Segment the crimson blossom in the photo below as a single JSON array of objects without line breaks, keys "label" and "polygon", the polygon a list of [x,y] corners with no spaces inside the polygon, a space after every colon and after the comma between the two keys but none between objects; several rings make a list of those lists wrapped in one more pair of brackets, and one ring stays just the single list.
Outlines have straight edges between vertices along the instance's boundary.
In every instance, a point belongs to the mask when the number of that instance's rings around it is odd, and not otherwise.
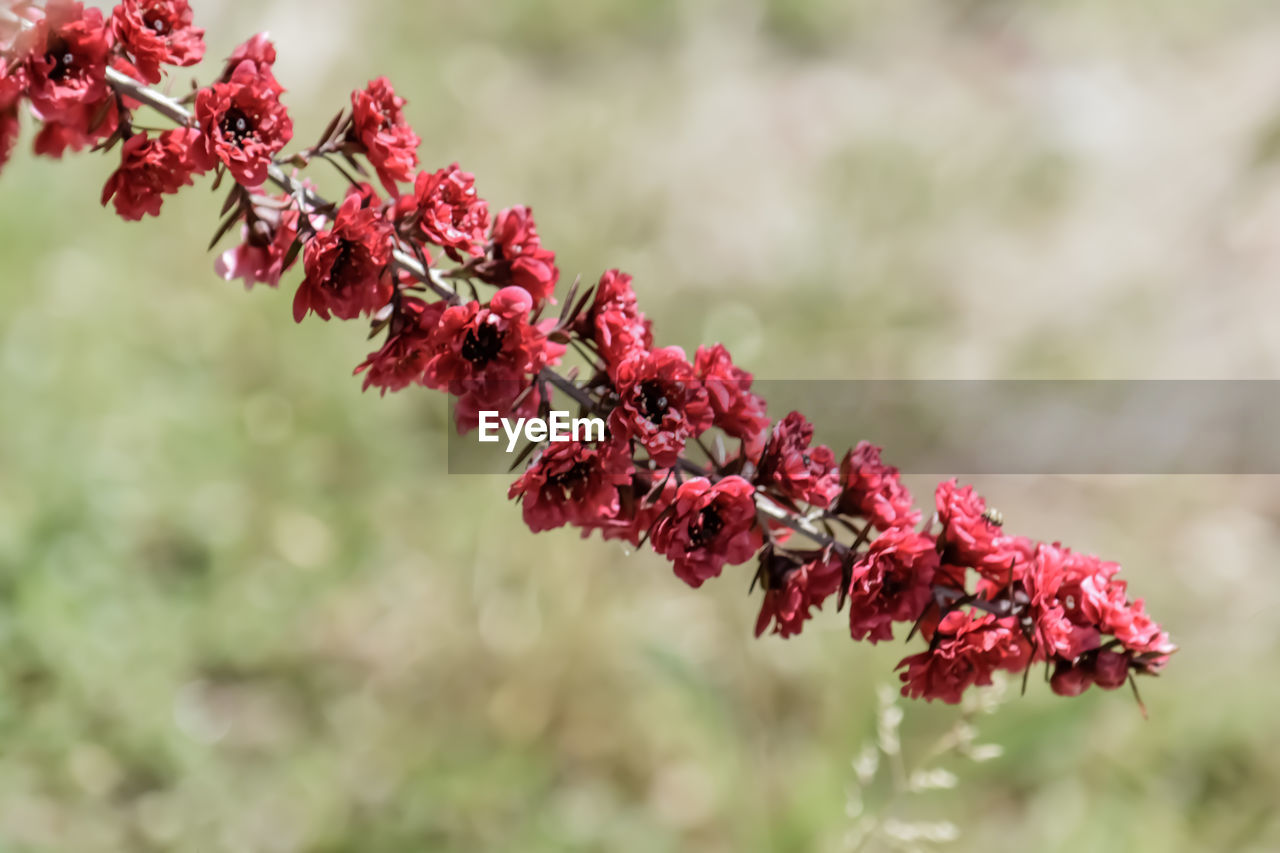
[{"label": "crimson blossom", "polygon": [[690,479],[678,487],[673,503],[650,529],[654,548],[673,562],[675,574],[692,587],[698,587],[708,579],[718,576],[725,564],[739,564],[747,561],[760,549],[763,539],[755,517],[754,488],[740,476],[728,476],[715,483],[704,477]]},{"label": "crimson blossom", "polygon": [[117,42],[130,57],[132,69],[139,78],[149,83],[158,83],[162,78],[162,65],[185,67],[198,63],[204,56],[203,30],[192,26],[193,16],[188,0],[123,0],[115,7],[110,20],[111,30]]},{"label": "crimson blossom", "polygon": [[840,588],[842,571],[839,558],[828,549],[803,552],[790,552],[768,546],[760,554],[761,565],[758,575],[766,589],[755,627],[755,635],[760,637],[772,624],[776,633],[786,638],[800,633],[805,622],[811,618],[813,608],[820,608],[823,602]]},{"label": "crimson blossom", "polygon": [[914,509],[913,498],[901,482],[898,469],[882,462],[880,448],[863,440],[845,454],[840,465],[840,484],[842,489],[836,505],[837,511],[852,516],[862,516],[870,520],[877,529],[882,531],[897,526],[913,526],[919,523],[920,512]]},{"label": "crimson blossom", "polygon": [[615,381],[619,402],[609,416],[609,429],[621,440],[634,440],[644,447],[657,466],[667,468],[676,464],[687,440],[698,436],[711,426],[714,415],[710,407],[707,391],[696,378],[694,371],[679,346],[634,352],[617,367]]},{"label": "crimson blossom", "polygon": [[332,228],[318,234],[307,242],[304,251],[305,279],[296,292],[293,304],[293,318],[299,323],[310,311],[327,320],[331,314],[341,319],[352,319],[363,314],[371,314],[387,304],[394,290],[388,268],[391,251],[391,233],[389,225],[381,218],[377,210],[364,207],[362,196],[353,190],[345,199],[335,218]]},{"label": "crimson blossom", "polygon": [[706,390],[713,415],[713,424],[728,436],[742,442],[742,456],[751,459],[758,458],[763,449],[771,422],[764,399],[751,391],[752,374],[735,365],[727,349],[720,343],[710,347],[700,346],[696,352],[694,364],[696,377]]},{"label": "crimson blossom", "polygon": [[[572,525],[582,533],[653,547],[692,588],[757,556],[755,579],[764,589],[754,631],[793,638],[833,596],[854,639],[880,642],[906,627],[928,645],[898,664],[904,695],[953,703],[1001,670],[1017,672],[1042,664],[1049,687],[1061,696],[1117,687],[1162,670],[1177,647],[1118,576],[1120,566],[1060,545],[1008,534],[1002,519],[972,488],[950,480],[936,486],[933,513],[926,518],[880,448],[862,441],[841,457],[813,441],[814,426],[798,411],[773,423],[751,377],[720,344],[699,347],[691,364],[679,346],[658,346],[628,274],[608,268],[589,294],[571,290],[557,317],[541,316],[553,304],[560,271],[527,206],[509,206],[492,219],[471,175],[456,165],[417,172],[419,139],[402,115],[405,102],[384,77],[350,94],[351,115],[340,112],[320,141],[292,156],[281,154],[293,131],[274,72],[276,47],[262,34],[238,46],[211,84],[179,103],[144,88],[170,66],[192,65],[205,50],[187,0],[122,0],[109,17],[72,0],[52,0],[44,12],[24,2],[19,13],[25,29],[0,31],[0,167],[12,148],[23,103],[40,123],[34,149],[52,156],[99,141],[119,159],[100,196],[127,220],[159,213],[164,198],[207,170],[232,179],[218,238],[240,226],[240,242],[219,255],[214,268],[225,278],[276,286],[301,255],[304,274],[293,298],[294,319],[368,318],[377,347],[353,371],[382,394],[417,384],[450,393],[459,432],[475,429],[481,410],[519,418],[547,412],[557,392],[608,423],[604,440],[530,443],[518,459],[530,461],[507,490],[533,532]],[[361,174],[376,173],[388,196],[351,176],[340,204],[330,204],[307,181],[282,169],[327,159],[349,176],[339,157]],[[178,125],[162,132],[134,122],[134,114],[146,104]],[[556,371],[570,344],[582,361]],[[269,196],[260,187],[268,180],[281,191]]]},{"label": "crimson blossom", "polygon": [[247,187],[258,187],[265,182],[272,159],[292,138],[292,122],[280,101],[278,87],[267,66],[246,59],[234,68],[228,80],[199,91],[196,99],[195,114],[202,131],[201,139],[206,168],[221,160],[237,182]]},{"label": "crimson blossom", "polygon": [[534,325],[528,321],[533,302],[529,294],[520,287],[510,286],[496,291],[486,307],[475,301],[446,308],[429,340],[429,352],[422,380],[427,387],[447,391],[458,398],[454,414],[458,429],[465,432],[477,427],[479,411],[496,411],[501,418],[513,415],[526,416],[536,410],[537,397],[525,393],[531,378],[545,366],[557,363],[565,348],[546,337],[547,324]]},{"label": "crimson blossom", "polygon": [[604,272],[595,289],[593,301],[589,309],[577,318],[575,328],[577,334],[592,343],[604,359],[606,367],[612,376],[618,365],[635,352],[648,350],[653,344],[651,322],[638,308],[638,302],[632,287],[632,276],[615,269]]},{"label": "crimson blossom", "polygon": [[125,220],[139,220],[145,215],[158,216],[162,205],[163,195],[175,193],[184,185],[190,185],[192,174],[202,171],[192,159],[192,152],[199,137],[199,132],[189,128],[179,128],[151,137],[144,131],[136,134],[123,142],[121,166],[108,178],[101,199],[103,206],[113,199],[116,212]]},{"label": "crimson blossom", "polygon": [[0,62],[0,171],[4,167],[10,157],[20,131],[20,125],[18,112],[25,85],[25,78],[20,67],[11,72],[6,63]]},{"label": "crimson blossom", "polygon": [[416,152],[420,139],[404,118],[402,109],[406,102],[396,94],[387,78],[379,77],[369,83],[366,89],[354,91],[351,96],[352,112],[351,141],[359,146],[375,170],[388,193],[397,194],[396,183],[411,181],[418,162]]},{"label": "crimson blossom", "polygon": [[19,35],[15,51],[21,59],[26,84],[25,93],[33,109],[42,120],[64,122],[70,117],[81,118],[84,107],[98,105],[106,99],[108,91],[105,79],[111,36],[100,11],[71,0],[52,0],[47,6],[43,17],[36,21],[33,27]]},{"label": "crimson blossom", "polygon": [[534,300],[535,306],[551,299],[559,277],[559,271],[555,264],[555,253],[543,247],[530,208],[519,205],[502,211],[495,217],[490,244],[491,261],[476,266],[477,277],[489,284],[500,286],[510,284],[524,288]]},{"label": "crimson blossom", "polygon": [[[221,254],[215,263],[215,272],[225,280],[242,279],[247,290],[258,283],[276,287],[282,274],[296,262],[295,248],[299,236],[300,212],[289,204],[287,199],[277,197],[253,206],[245,213],[247,223],[242,230],[243,242]],[[312,223],[313,231],[323,226],[323,222]]]},{"label": "crimson blossom", "polygon": [[115,132],[119,118],[118,107],[107,86],[105,78],[111,45],[111,34],[100,11],[71,0],[52,0],[31,28],[19,34],[12,51],[17,60],[16,73],[23,79],[24,93],[34,113],[43,123],[34,145],[36,152],[46,156],[61,157],[66,149],[78,150]]},{"label": "crimson blossom", "polygon": [[996,670],[1019,672],[1025,669],[1031,660],[1032,647],[1019,631],[1013,618],[955,610],[947,614],[933,631],[929,650],[906,658],[898,666],[906,670],[902,675],[904,694],[914,698],[937,698],[949,703],[958,703],[967,687],[990,685]]},{"label": "crimson blossom", "polygon": [[521,501],[524,520],[533,532],[539,532],[570,524],[585,528],[606,524],[617,517],[621,507],[620,489],[630,488],[634,467],[629,456],[611,441],[594,444],[571,441],[550,444],[535,457],[522,475],[510,487],[508,497]]},{"label": "crimson blossom", "polygon": [[826,509],[840,491],[834,453],[827,446],[810,447],[814,429],[801,413],[793,411],[776,425],[758,463],[757,482],[774,487],[784,497]]},{"label": "crimson blossom", "polygon": [[463,252],[478,257],[482,252],[489,225],[488,205],[477,194],[472,173],[463,172],[455,163],[434,173],[420,172],[415,180],[413,194],[397,198],[396,215],[403,228],[430,243],[442,247],[451,258],[458,260]]},{"label": "crimson blossom", "polygon": [[396,391],[416,382],[421,382],[432,356],[431,341],[446,306],[441,302],[428,302],[415,297],[404,296],[390,318],[387,339],[381,348],[367,357],[355,370],[355,374],[365,373],[363,388],[378,387],[381,393]]}]

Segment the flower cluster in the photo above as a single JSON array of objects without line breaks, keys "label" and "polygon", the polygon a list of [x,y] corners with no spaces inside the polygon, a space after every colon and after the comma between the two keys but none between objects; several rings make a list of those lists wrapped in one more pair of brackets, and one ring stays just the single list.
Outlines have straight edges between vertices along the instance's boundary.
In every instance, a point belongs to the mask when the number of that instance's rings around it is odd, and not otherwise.
[{"label": "flower cluster", "polygon": [[[102,201],[130,220],[160,213],[163,198],[209,170],[231,179],[215,241],[237,229],[241,241],[217,257],[216,270],[225,278],[276,286],[301,257],[302,276],[293,297],[294,318],[367,319],[380,343],[354,371],[383,394],[417,384],[451,394],[458,430],[473,429],[481,410],[522,417],[548,409],[557,392],[608,423],[603,438],[526,446],[528,464],[508,490],[533,532],[568,526],[651,548],[692,588],[756,557],[754,580],[764,591],[755,632],[795,636],[829,600],[845,609],[851,638],[880,643],[904,631],[926,645],[899,663],[904,695],[956,703],[968,687],[990,683],[997,670],[1022,671],[1041,663],[1053,691],[1073,696],[1094,685],[1109,690],[1161,669],[1176,648],[1118,576],[1118,566],[1070,549],[1005,533],[1002,519],[972,489],[947,481],[936,487],[934,511],[926,518],[878,447],[863,442],[840,456],[815,440],[815,426],[797,411],[774,422],[747,373],[721,344],[699,348],[691,361],[679,346],[657,346],[628,274],[609,269],[584,293],[575,286],[557,303],[558,266],[526,206],[509,207],[492,217],[471,176],[457,164],[418,172],[418,137],[404,115],[405,101],[383,77],[356,91],[315,145],[285,157],[294,130],[273,70],[276,48],[261,35],[235,49],[214,81],[179,104],[148,90],[169,68],[199,62],[205,50],[187,0],[123,0],[108,17],[73,0],[51,0],[45,8],[20,3],[24,26],[13,38],[0,33],[0,167],[13,147],[24,103],[37,121],[36,152],[55,155],[95,143],[121,157],[102,192]],[[349,180],[340,201],[332,203],[285,167],[304,168],[316,158],[331,161]],[[134,126],[133,114],[145,104],[178,125],[161,133]],[[571,349],[579,364],[566,374],[555,371]],[[354,176],[376,174],[380,189]]]}]

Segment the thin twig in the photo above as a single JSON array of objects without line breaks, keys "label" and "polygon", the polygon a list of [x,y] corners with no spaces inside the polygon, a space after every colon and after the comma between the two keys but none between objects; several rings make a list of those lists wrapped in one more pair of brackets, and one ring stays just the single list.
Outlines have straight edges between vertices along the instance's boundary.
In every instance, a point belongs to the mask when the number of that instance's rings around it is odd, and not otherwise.
[{"label": "thin twig", "polygon": [[[197,127],[193,114],[175,100],[112,68],[106,68],[106,81],[119,93],[148,106],[179,125]],[[756,492],[754,496],[758,512],[822,545],[828,546],[844,556],[850,548],[817,528],[809,521],[784,509],[762,493]],[[392,254],[392,265],[431,288],[437,295],[451,303],[459,301],[458,293],[447,283],[446,275],[439,270],[427,267],[411,255],[397,248]],[[331,204],[312,190],[290,176],[277,163],[268,167],[268,180],[283,191],[304,201],[314,211],[331,209]],[[549,368],[543,368],[538,375],[539,379],[546,381],[589,410],[602,412],[600,405],[590,394],[570,380]],[[689,462],[684,468],[701,476],[717,477]]]}]

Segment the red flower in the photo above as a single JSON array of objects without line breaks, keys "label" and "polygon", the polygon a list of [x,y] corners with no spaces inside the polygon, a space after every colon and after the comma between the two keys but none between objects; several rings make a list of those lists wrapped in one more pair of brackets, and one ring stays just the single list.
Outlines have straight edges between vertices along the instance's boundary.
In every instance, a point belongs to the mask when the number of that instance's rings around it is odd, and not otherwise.
[{"label": "red flower", "polygon": [[753,379],[752,374],[734,365],[727,349],[720,343],[711,348],[699,346],[695,358],[695,373],[707,390],[714,417],[714,424],[728,435],[741,441],[744,453],[748,458],[757,459],[764,446],[767,430],[771,422],[767,415],[765,400],[750,391]]},{"label": "red flower", "polygon": [[740,564],[751,558],[762,545],[762,534],[756,522],[754,490],[750,483],[738,476],[729,476],[714,484],[702,477],[690,479],[678,487],[674,501],[668,512],[658,519],[651,532],[653,547],[673,562],[676,575],[693,587],[698,587],[707,579],[718,576],[724,564]]},{"label": "red flower", "polygon": [[18,110],[25,84],[25,76],[20,65],[16,68],[14,73],[10,73],[7,62],[0,60],[0,171],[4,166],[10,157],[20,129]]},{"label": "red flower", "polygon": [[[276,287],[283,273],[292,266],[296,259],[293,249],[298,237],[298,227],[301,216],[295,206],[277,207],[261,207],[254,210],[250,224],[243,229],[243,243],[222,253],[215,263],[215,271],[225,280],[242,279],[247,290],[256,282]],[[278,200],[288,203],[288,196]]]},{"label": "red flower", "polygon": [[413,196],[402,196],[397,200],[396,215],[398,219],[416,227],[422,238],[445,249],[457,261],[460,251],[476,256],[482,254],[489,223],[487,203],[478,197],[474,185],[474,175],[461,171],[457,163],[433,173],[420,172],[415,181]]},{"label": "red flower", "polygon": [[547,365],[555,363],[565,348],[549,341],[541,328],[531,325],[528,320],[533,301],[526,291],[517,287],[505,287],[496,292],[486,308],[475,301],[446,308],[432,337],[431,351],[422,382],[429,387],[448,391],[459,398],[455,410],[455,420],[460,431],[474,429],[481,410],[499,411],[500,416],[529,413],[537,407],[536,395],[526,395],[518,412],[513,409],[530,382],[530,377]]},{"label": "red flower", "polygon": [[901,693],[912,698],[939,699],[950,704],[958,704],[965,689],[973,685],[985,686],[991,684],[993,674],[998,668],[1019,673],[1030,660],[1031,648],[1019,632],[1013,619],[1009,617],[999,618],[988,614],[976,615],[964,610],[955,610],[945,616],[937,627],[932,648],[928,651],[907,657],[898,664],[898,668],[907,668],[899,677],[905,684]]},{"label": "red flower", "polygon": [[196,169],[190,155],[190,149],[198,141],[199,133],[193,129],[181,128],[164,132],[152,139],[144,132],[137,133],[122,144],[122,163],[106,182],[101,199],[103,205],[114,198],[114,206],[119,215],[128,220],[139,220],[145,215],[158,215],[162,205],[163,195],[177,192],[180,187],[191,184],[191,176]]},{"label": "red flower", "polygon": [[583,337],[594,341],[612,376],[619,364],[637,351],[645,351],[652,347],[653,340],[650,321],[638,310],[636,297],[631,287],[632,277],[615,269],[606,271],[602,276],[595,291],[592,307],[575,322],[577,332]]},{"label": "red flower", "polygon": [[1145,655],[1150,664],[1148,671],[1161,668],[1167,656],[1176,650],[1167,634],[1147,613],[1142,599],[1130,602],[1127,597],[1125,581],[1104,580],[1097,575],[1084,580],[1081,584],[1083,600],[1080,606],[1084,616],[1099,626],[1100,631],[1115,637],[1126,649],[1139,655]]},{"label": "red flower", "polygon": [[132,64],[138,75],[147,83],[158,83],[162,78],[161,65],[171,65],[185,67],[198,63],[204,57],[203,29],[192,27],[193,14],[187,0],[121,0],[112,13],[110,24],[115,38],[132,59]]},{"label": "red flower", "polygon": [[37,115],[45,121],[63,121],[74,127],[84,126],[88,119],[82,108],[89,106],[96,110],[109,96],[105,75],[111,38],[100,11],[69,0],[49,0],[44,17],[19,36],[16,53],[22,60],[27,86],[26,92]]},{"label": "red flower", "polygon": [[499,285],[512,284],[524,288],[533,298],[536,306],[551,298],[559,276],[554,252],[542,247],[530,209],[522,205],[501,211],[496,217],[492,231],[491,246],[492,260],[480,266],[478,271],[482,279],[489,283]]},{"label": "red flower", "polygon": [[616,517],[620,508],[620,489],[631,487],[633,466],[629,457],[613,444],[592,445],[571,441],[550,443],[540,451],[523,474],[510,487],[508,497],[521,500],[524,521],[534,533],[569,525],[591,528]]},{"label": "red flower", "polygon": [[882,462],[880,448],[863,441],[845,455],[840,466],[840,482],[843,490],[836,506],[841,513],[867,518],[879,531],[898,526],[914,526],[920,521],[920,512],[913,509],[913,497],[900,481],[898,469]]},{"label": "red flower", "polygon": [[938,565],[937,545],[932,538],[906,527],[894,527],[881,534],[854,565],[849,595],[850,634],[857,641],[867,637],[873,642],[892,639],[892,622],[916,622],[932,599],[932,580]]},{"label": "red flower", "polygon": [[34,141],[33,148],[38,155],[61,158],[67,149],[78,151],[112,134],[117,129],[119,118],[117,104],[114,98],[107,97],[99,102],[70,107],[59,119],[45,121]]},{"label": "red flower", "polygon": [[839,492],[834,454],[827,446],[810,447],[814,428],[799,412],[793,411],[777,424],[760,458],[756,481],[763,486],[775,488],[788,498],[826,509]]},{"label": "red flower", "polygon": [[273,66],[277,58],[277,54],[273,44],[265,33],[259,33],[235,49],[226,62],[220,81],[225,83],[231,81],[238,67],[247,61],[251,63],[253,70],[253,75],[278,96],[285,91],[273,75]]},{"label": "red flower", "polygon": [[352,138],[361,146],[389,194],[398,195],[397,181],[410,181],[418,162],[416,150],[421,141],[403,117],[402,109],[406,101],[395,93],[387,78],[381,76],[369,83],[366,89],[354,91],[351,96],[353,111]]},{"label": "red flower", "polygon": [[761,574],[766,590],[755,628],[755,636],[760,636],[773,623],[775,633],[787,637],[800,633],[804,624],[811,616],[812,607],[820,607],[824,600],[839,589],[841,578],[841,561],[824,550],[795,553],[776,551],[771,547],[761,553]]},{"label": "red flower", "polygon": [[1007,581],[1020,564],[1025,562],[1025,556],[1018,540],[1002,532],[1001,524],[989,514],[985,501],[968,486],[962,488],[953,480],[940,483],[935,493],[937,516],[944,528],[938,538],[943,547],[943,560],[945,564],[976,569],[989,579],[999,582]]},{"label": "red flower", "polygon": [[228,82],[220,82],[197,93],[195,112],[202,131],[203,149],[209,165],[218,160],[224,163],[236,181],[247,187],[256,187],[265,182],[272,159],[292,138],[292,122],[278,98],[278,90],[269,71],[251,61],[244,61],[237,66]]},{"label": "red flower", "polygon": [[372,386],[379,387],[382,394],[389,390],[396,391],[421,380],[431,355],[430,346],[431,337],[446,307],[442,302],[428,303],[413,297],[403,297],[392,317],[387,340],[377,352],[371,354],[353,371],[356,375],[367,371],[363,384],[365,390]]},{"label": "red flower", "polygon": [[615,382],[620,401],[610,414],[609,425],[612,434],[622,440],[634,439],[643,445],[657,466],[667,468],[675,465],[687,439],[698,436],[710,427],[713,416],[706,391],[697,380],[681,349],[676,346],[645,352],[636,352],[617,367]]},{"label": "red flower", "polygon": [[305,277],[295,295],[292,309],[295,321],[300,322],[310,310],[327,321],[331,313],[341,319],[352,319],[362,314],[373,314],[390,300],[393,289],[387,268],[391,253],[391,235],[389,226],[378,216],[377,211],[361,206],[361,196],[351,192],[344,201],[331,228],[318,234],[307,242],[303,250]]},{"label": "red flower", "polygon": [[629,485],[622,485],[618,490],[619,505],[617,511],[609,517],[583,525],[582,537],[588,537],[593,530],[599,530],[605,540],[623,540],[637,547],[657,520],[664,514],[675,498],[677,484],[669,471],[661,469],[653,471],[633,467]]},{"label": "red flower", "polygon": [[[1115,564],[1105,563],[1092,556],[1076,553],[1058,544],[1028,543],[1029,559],[1021,561],[1026,570],[1020,573],[1020,579],[1029,596],[1032,616],[1043,655],[1073,661],[1085,653],[1097,649],[1102,643],[1097,617],[1086,612],[1086,589],[1097,590],[1097,582],[1104,586],[1119,568]],[[992,580],[990,586],[1005,582]]]},{"label": "red flower", "polygon": [[2,171],[11,155],[19,133],[20,129],[16,103],[8,107],[0,109],[0,171]]}]

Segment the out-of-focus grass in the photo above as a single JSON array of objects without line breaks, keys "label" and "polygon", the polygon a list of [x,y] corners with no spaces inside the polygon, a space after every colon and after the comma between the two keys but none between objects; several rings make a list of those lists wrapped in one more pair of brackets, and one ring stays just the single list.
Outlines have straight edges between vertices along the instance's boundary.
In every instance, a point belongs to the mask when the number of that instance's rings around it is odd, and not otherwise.
[{"label": "out-of-focus grass", "polygon": [[[95,206],[107,160],[38,161],[23,151],[0,181],[0,847],[6,850],[841,850],[850,759],[874,730],[874,694],[904,649],[854,646],[830,613],[797,640],[752,640],[753,607],[741,572],[691,592],[655,557],[562,533],[527,535],[500,479],[444,474],[444,402],[428,393],[364,396],[349,372],[366,351],[359,327],[289,320],[288,295],[219,282],[199,254],[213,227],[216,200],[197,190],[169,201],[160,221],[126,225]],[[385,72],[408,98],[428,167],[460,160],[494,204],[530,203],[568,278],[619,265],[633,272],[663,344],[721,340],[762,377],[1028,377],[1275,376],[1280,177],[1265,156],[1280,104],[1279,18],[1268,4],[915,2],[599,3],[513,1],[493,4],[198,3],[215,59],[256,28],[274,31],[301,143],[320,130],[349,88]],[[984,724],[1006,757],[960,769],[960,789],[930,799],[922,817],[957,821],[963,850],[1266,850],[1278,846],[1277,641],[1279,492],[1268,478],[985,478],[979,483],[1015,529],[1114,557],[1184,647],[1162,680],[1144,682],[1149,723],[1122,693],[1057,700],[1039,683]],[[954,719],[952,708],[909,706],[908,753]]]}]

